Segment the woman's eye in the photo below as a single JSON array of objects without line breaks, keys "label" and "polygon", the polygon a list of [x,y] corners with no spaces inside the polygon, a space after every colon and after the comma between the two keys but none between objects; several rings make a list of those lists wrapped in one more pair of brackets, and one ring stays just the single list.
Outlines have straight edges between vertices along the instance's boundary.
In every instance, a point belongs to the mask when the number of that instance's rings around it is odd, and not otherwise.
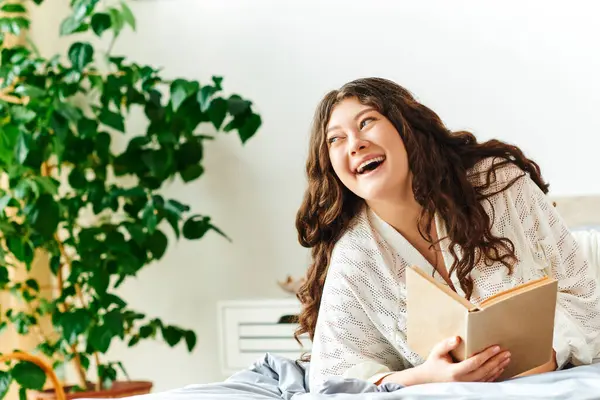
[{"label": "woman's eye", "polygon": [[370,117],[368,117],[361,121],[360,125],[360,129],[363,129],[369,122],[374,120],[374,118]]},{"label": "woman's eye", "polygon": [[331,137],[327,139],[328,144],[332,144],[338,139],[337,135],[336,137]]}]

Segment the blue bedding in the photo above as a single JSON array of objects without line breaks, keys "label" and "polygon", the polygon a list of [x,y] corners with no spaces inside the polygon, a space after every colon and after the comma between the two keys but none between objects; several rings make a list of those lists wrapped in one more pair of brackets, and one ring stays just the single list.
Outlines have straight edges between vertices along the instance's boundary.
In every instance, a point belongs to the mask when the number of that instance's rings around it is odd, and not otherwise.
[{"label": "blue bedding", "polygon": [[431,399],[542,399],[600,399],[600,364],[576,367],[570,369],[532,376],[519,378],[499,383],[436,383],[405,387],[394,384],[388,384],[377,386],[364,381],[351,379],[339,379],[328,381],[320,393],[309,393],[308,380],[309,364],[304,364],[269,354],[266,354],[249,368],[233,375],[223,382],[191,385],[180,389],[138,396],[136,400],[222,400],[269,400],[273,399],[300,400],[350,400],[365,399],[388,400]]}]

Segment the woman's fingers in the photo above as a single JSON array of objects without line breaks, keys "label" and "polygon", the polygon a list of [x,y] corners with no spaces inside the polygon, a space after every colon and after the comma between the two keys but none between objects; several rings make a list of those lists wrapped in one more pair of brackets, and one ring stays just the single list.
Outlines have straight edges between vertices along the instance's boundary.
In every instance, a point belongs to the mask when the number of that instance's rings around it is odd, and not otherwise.
[{"label": "woman's fingers", "polygon": [[493,358],[486,363],[482,369],[485,370],[491,369],[491,372],[485,375],[481,381],[486,382],[492,382],[498,379],[510,362],[509,356],[507,357],[508,352],[504,352]]},{"label": "woman's fingers", "polygon": [[466,376],[479,371],[482,366],[491,358],[497,355],[500,351],[499,346],[493,346],[459,363],[455,364],[456,373],[460,375]]},{"label": "woman's fingers", "polygon": [[442,341],[436,344],[430,352],[430,356],[440,358],[448,355],[448,353],[458,347],[458,345],[460,342],[460,337],[453,337]]},{"label": "woman's fingers", "polygon": [[504,368],[499,368],[495,374],[491,377],[484,381],[487,382],[495,382],[501,375],[504,371]]},{"label": "woman's fingers", "polygon": [[498,346],[493,346],[459,363],[455,364],[455,369],[453,372],[453,379],[464,381],[484,381],[490,378],[497,373],[497,370],[506,366],[507,365],[506,360],[509,360],[509,352],[502,352]]}]

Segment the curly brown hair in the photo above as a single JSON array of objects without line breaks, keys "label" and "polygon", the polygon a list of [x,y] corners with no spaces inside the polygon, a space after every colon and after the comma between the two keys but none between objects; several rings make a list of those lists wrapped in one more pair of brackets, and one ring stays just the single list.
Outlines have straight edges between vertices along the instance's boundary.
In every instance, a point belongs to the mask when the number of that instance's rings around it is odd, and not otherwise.
[{"label": "curly brown hair", "polygon": [[[406,89],[391,81],[380,78],[366,78],[349,82],[339,89],[327,93],[318,106],[314,118],[306,167],[308,186],[296,219],[296,226],[301,245],[311,249],[312,263],[307,270],[306,281],[297,294],[302,306],[296,337],[306,332],[313,341],[322,293],[333,247],[365,202],[345,187],[335,174],[330,162],[325,133],[333,108],[344,99],[355,97],[363,104],[373,107],[391,121],[400,134],[406,148],[415,199],[422,207],[418,225],[421,236],[434,246],[430,232],[436,211],[446,224],[454,261],[448,273],[456,273],[461,287],[470,299],[474,285],[469,273],[484,256],[487,263],[500,262],[511,271],[516,259],[513,243],[507,238],[495,237],[491,232],[492,219],[485,211],[482,202],[512,185],[521,175],[497,190],[491,190],[496,179],[496,171],[511,162],[530,176],[545,194],[549,187],[542,179],[539,166],[515,146],[496,140],[479,143],[472,133],[464,131],[453,132],[447,129],[437,114],[416,100]],[[490,156],[498,159],[486,173],[482,185],[474,185],[468,171],[478,162]],[[464,255],[459,259],[454,249],[457,244]]]}]

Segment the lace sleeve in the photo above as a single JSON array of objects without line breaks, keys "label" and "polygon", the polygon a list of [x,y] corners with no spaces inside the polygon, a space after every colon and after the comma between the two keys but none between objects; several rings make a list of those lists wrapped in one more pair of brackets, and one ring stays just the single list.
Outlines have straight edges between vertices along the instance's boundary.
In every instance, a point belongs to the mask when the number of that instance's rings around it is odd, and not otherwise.
[{"label": "lace sleeve", "polygon": [[[548,263],[548,272],[558,280],[558,291],[557,309],[555,317],[554,348],[557,354],[557,364],[560,369],[568,362],[575,364],[590,364],[600,351],[600,289],[588,262],[574,237],[557,211],[544,194],[528,175],[524,175],[506,192],[513,203],[518,217],[524,229],[525,235],[534,253],[538,253]],[[524,173],[515,166],[503,168],[508,180]]]},{"label": "lace sleeve", "polygon": [[310,378],[310,391],[317,391],[327,379],[338,377],[363,379],[374,382],[376,376],[403,368],[402,356],[392,344],[393,338],[393,328],[381,323],[382,316],[388,315],[390,319],[397,315],[398,299],[398,289],[393,287],[385,274],[380,271],[382,266],[365,258],[363,249],[352,249],[341,245],[334,252],[323,292],[311,355]]}]

